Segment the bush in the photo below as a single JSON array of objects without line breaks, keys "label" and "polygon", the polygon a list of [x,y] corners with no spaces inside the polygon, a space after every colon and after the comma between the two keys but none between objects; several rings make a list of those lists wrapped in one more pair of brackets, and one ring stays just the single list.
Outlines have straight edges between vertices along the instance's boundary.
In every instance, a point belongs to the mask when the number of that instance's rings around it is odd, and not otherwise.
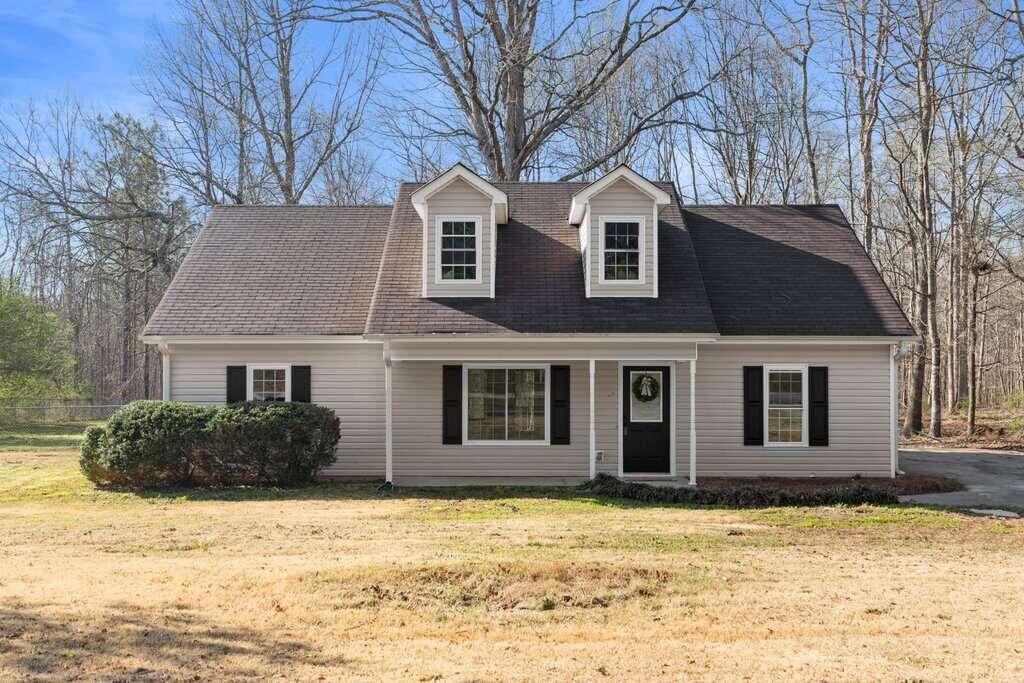
[{"label": "bush", "polygon": [[333,411],[310,404],[251,402],[215,409],[207,425],[204,438],[197,449],[197,465],[205,477],[215,483],[243,483],[292,485],[310,481],[320,468],[331,463],[335,456],[335,447],[340,437],[339,421]]},{"label": "bush", "polygon": [[1024,391],[1013,391],[1006,394],[1003,403],[1005,409],[1013,411],[1024,409]]},{"label": "bush", "polygon": [[805,506],[875,504],[894,504],[899,501],[894,488],[887,486],[869,486],[862,484],[831,486],[818,489],[792,489],[750,484],[728,487],[680,488],[657,487],[635,482],[625,482],[609,475],[602,473],[580,486],[583,490],[602,496],[628,499],[656,503],[668,503],[747,508],[790,506]]},{"label": "bush", "polygon": [[292,485],[310,481],[319,469],[333,460],[335,447],[340,437],[339,421],[331,410],[309,404],[289,403],[249,403],[207,407],[175,402],[140,401],[129,404],[113,415],[105,427],[88,429],[81,449],[80,466],[86,477],[99,484],[146,487],[197,485],[256,484]]}]

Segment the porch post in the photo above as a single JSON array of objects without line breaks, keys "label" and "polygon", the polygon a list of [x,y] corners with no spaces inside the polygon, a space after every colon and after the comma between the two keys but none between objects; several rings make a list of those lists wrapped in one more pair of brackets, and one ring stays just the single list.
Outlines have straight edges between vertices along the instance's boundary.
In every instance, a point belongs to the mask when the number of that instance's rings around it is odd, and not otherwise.
[{"label": "porch post", "polygon": [[696,374],[696,358],[689,361],[690,376],[689,391],[689,485],[696,486],[696,411],[695,402],[696,394],[695,390]]},{"label": "porch post", "polygon": [[393,453],[392,442],[392,365],[389,341],[385,341],[383,349],[384,360],[385,380],[385,473],[387,483],[392,483],[393,479],[393,472],[392,457]]},{"label": "porch post", "polygon": [[596,361],[592,358],[589,362],[589,475],[592,480],[596,475],[596,418],[595,414],[596,400],[595,378],[596,372]]}]

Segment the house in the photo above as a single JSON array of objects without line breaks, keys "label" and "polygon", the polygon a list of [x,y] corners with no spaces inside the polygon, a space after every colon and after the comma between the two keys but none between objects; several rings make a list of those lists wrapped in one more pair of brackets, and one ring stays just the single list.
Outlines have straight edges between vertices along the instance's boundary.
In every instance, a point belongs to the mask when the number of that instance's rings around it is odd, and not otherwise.
[{"label": "house", "polygon": [[708,476],[895,476],[897,455],[895,355],[916,335],[838,206],[683,206],[671,183],[651,182],[623,165],[595,182],[489,182],[459,164],[426,184],[402,183],[392,206],[216,206],[145,330],[143,340],[158,345],[163,357],[163,398],[206,404],[250,400],[312,401],[335,409],[343,427],[336,461],[323,476],[414,484],[495,483],[578,483],[600,472],[643,479],[672,478],[695,483]]}]

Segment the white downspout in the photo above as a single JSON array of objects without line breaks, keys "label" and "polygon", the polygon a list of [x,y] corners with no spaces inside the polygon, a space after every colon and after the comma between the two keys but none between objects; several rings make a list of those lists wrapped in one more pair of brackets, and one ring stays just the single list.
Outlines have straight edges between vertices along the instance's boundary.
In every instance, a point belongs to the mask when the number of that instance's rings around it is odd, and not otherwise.
[{"label": "white downspout", "polygon": [[393,483],[393,449],[392,426],[392,366],[390,342],[385,340],[383,346],[383,354],[385,374],[385,455],[385,470],[386,486]]},{"label": "white downspout", "polygon": [[595,379],[596,371],[596,361],[592,358],[589,362],[589,476],[592,480],[596,475],[596,417],[595,413],[596,399]]},{"label": "white downspout", "polygon": [[161,386],[162,392],[161,397],[163,401],[167,401],[171,400],[171,362],[169,346],[165,343],[160,345],[162,368],[162,379]]},{"label": "white downspout", "polygon": [[690,369],[689,398],[689,482],[690,486],[696,486],[697,481],[696,472],[696,394],[695,388],[696,378],[696,356],[697,350],[695,345],[695,358],[689,362]]}]

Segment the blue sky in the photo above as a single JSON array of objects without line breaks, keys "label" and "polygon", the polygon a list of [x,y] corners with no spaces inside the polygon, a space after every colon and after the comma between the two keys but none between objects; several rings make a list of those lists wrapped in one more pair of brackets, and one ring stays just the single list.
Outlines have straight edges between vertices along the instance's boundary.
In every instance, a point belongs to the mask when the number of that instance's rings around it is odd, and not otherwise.
[{"label": "blue sky", "polygon": [[101,108],[112,108],[142,116],[147,110],[147,102],[132,85],[140,73],[147,45],[158,22],[169,19],[173,4],[164,0],[1,0],[0,5],[0,103],[22,105],[29,99],[41,101],[73,92],[86,103]]}]

